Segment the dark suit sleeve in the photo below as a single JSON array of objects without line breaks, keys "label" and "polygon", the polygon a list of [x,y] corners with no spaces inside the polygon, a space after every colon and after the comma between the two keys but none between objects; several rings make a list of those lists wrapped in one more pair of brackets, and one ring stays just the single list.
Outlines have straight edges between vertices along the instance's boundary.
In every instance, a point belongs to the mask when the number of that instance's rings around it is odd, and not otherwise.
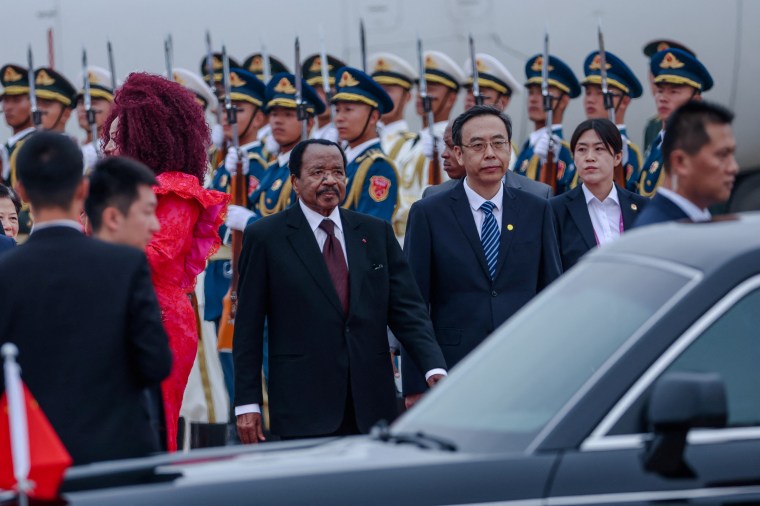
[{"label": "dark suit sleeve", "polygon": [[420,370],[427,371],[437,368],[446,368],[445,360],[436,340],[426,305],[423,301],[418,288],[413,279],[411,271],[394,236],[391,226],[386,223],[386,242],[388,250],[390,295],[388,321],[388,325],[403,346],[405,350]]},{"label": "dark suit sleeve", "polygon": [[542,227],[542,237],[541,260],[538,282],[537,291],[540,291],[562,274],[562,266],[558,243],[558,233],[549,201],[544,201],[544,211]]},{"label": "dark suit sleeve", "polygon": [[239,261],[238,306],[236,316],[233,341],[233,351],[235,382],[235,394],[234,405],[238,406],[256,403],[261,405],[263,401],[261,378],[263,355],[263,342],[264,322],[267,309],[267,296],[268,278],[265,245],[265,241],[260,235],[258,223],[246,228],[243,245]]},{"label": "dark suit sleeve", "polygon": [[155,385],[168,376],[171,370],[172,357],[168,342],[168,337],[163,326],[159,304],[151,280],[147,260],[142,255],[133,274],[129,295],[127,322],[128,327],[127,334],[130,341],[129,350],[140,384],[144,386]]}]

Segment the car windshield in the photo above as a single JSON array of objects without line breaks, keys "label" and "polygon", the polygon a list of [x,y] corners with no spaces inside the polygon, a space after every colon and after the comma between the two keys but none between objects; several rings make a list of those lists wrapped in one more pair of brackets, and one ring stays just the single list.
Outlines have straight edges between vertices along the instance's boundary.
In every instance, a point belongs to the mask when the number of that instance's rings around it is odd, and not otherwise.
[{"label": "car windshield", "polygon": [[452,375],[393,426],[393,432],[425,432],[449,439],[461,448],[482,451],[523,451],[546,425],[605,362],[696,275],[682,270],[676,272],[667,266],[617,262],[605,258],[581,263],[546,290],[496,331],[454,370]]}]

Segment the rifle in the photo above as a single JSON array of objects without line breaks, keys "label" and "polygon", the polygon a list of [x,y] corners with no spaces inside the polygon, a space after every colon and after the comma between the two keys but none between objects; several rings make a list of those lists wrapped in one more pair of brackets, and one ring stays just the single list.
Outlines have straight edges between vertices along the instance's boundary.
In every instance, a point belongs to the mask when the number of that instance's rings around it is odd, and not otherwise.
[{"label": "rifle", "polygon": [[39,129],[41,125],[42,112],[37,109],[36,88],[31,45],[28,45],[28,70],[29,92],[29,96],[31,107],[31,111],[32,121],[35,129]]},{"label": "rifle", "polygon": [[331,123],[334,119],[336,114],[335,105],[331,103],[332,92],[329,80],[329,66],[325,46],[323,29],[320,26],[320,53],[321,69],[322,85],[327,104],[330,108],[331,114]]},{"label": "rifle", "polygon": [[432,108],[432,99],[427,93],[427,84],[425,74],[425,69],[423,51],[421,39],[418,34],[417,41],[417,46],[419,73],[419,94],[422,101],[423,109],[426,118],[428,130],[433,142],[433,156],[429,166],[428,175],[428,184],[433,185],[441,184],[442,180],[438,153],[434,127],[434,116]]},{"label": "rifle", "polygon": [[272,77],[271,72],[271,63],[267,47],[262,38],[261,42],[262,50],[263,76],[263,80],[264,84],[268,84]]},{"label": "rifle", "polygon": [[109,65],[109,69],[111,74],[111,83],[112,89],[115,95],[117,87],[117,81],[114,60],[111,42],[108,39],[107,44],[107,49]]},{"label": "rifle", "polygon": [[472,76],[473,82],[472,87],[472,91],[474,99],[476,105],[483,105],[484,101],[484,97],[480,94],[479,79],[479,71],[477,65],[476,58],[476,54],[474,44],[474,40],[472,35],[470,32],[469,37],[469,46],[470,56],[472,67]]},{"label": "rifle", "polygon": [[297,119],[302,123],[302,128],[301,141],[308,139],[308,113],[306,105],[303,99],[302,76],[302,72],[300,56],[300,44],[298,36],[295,40],[295,83],[296,91],[295,98],[297,114]]},{"label": "rifle", "polygon": [[167,79],[171,81],[173,80],[173,69],[172,71],[173,63],[173,56],[172,54],[173,50],[173,46],[171,34],[170,33],[164,41],[165,64],[166,64]]},{"label": "rifle", "polygon": [[[243,233],[234,229],[231,233],[231,284],[230,289],[223,299],[223,310],[218,333],[218,350],[228,350],[232,348],[235,321],[238,305],[238,292],[239,276],[238,263],[242,248]],[[226,50],[226,46],[222,45],[222,51],[223,67],[224,105],[227,115],[227,120],[232,130],[232,146],[227,148],[238,150],[239,146],[237,123],[237,112],[231,101],[231,91],[229,61]],[[242,169],[242,157],[238,161],[236,172],[231,181],[231,204],[245,207],[246,194],[245,181]]]},{"label": "rifle", "polygon": [[[603,34],[600,19],[598,22],[598,37],[600,64],[601,90],[603,95],[604,107],[607,110],[609,119],[614,125],[615,122],[615,114],[613,101],[613,97],[609,90],[608,83],[606,56]],[[622,165],[622,158],[620,163],[616,164],[614,168],[614,173],[613,180],[624,189],[626,186],[626,178],[624,169]],[[622,149],[626,149],[625,145]]]},{"label": "rifle", "polygon": [[546,162],[540,175],[540,181],[550,185],[555,195],[557,190],[557,167],[554,158],[553,115],[553,98],[548,89],[549,85],[549,37],[548,30],[545,30],[544,45],[542,59],[542,76],[541,87],[543,99],[543,105],[546,116],[546,128],[549,139],[548,150]]},{"label": "rifle", "polygon": [[363,19],[360,19],[360,45],[361,55],[362,71],[367,73],[367,61],[366,46],[366,42],[365,29]]},{"label": "rifle", "polygon": [[92,104],[91,95],[89,74],[88,69],[86,49],[82,48],[82,62],[83,84],[83,103],[86,113],[87,121],[90,129],[90,133],[97,157],[99,157],[100,154],[98,146],[98,136],[95,112],[92,108]]}]

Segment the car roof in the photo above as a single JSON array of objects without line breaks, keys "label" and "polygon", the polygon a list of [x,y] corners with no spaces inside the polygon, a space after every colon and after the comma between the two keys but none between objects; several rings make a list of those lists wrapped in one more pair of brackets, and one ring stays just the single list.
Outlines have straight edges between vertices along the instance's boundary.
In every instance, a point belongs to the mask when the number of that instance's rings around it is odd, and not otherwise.
[{"label": "car roof", "polygon": [[695,268],[707,274],[714,272],[732,261],[748,255],[760,254],[760,212],[751,212],[717,217],[710,222],[698,223],[670,222],[638,228],[625,233],[620,239],[599,250],[593,258],[600,261],[610,256],[631,255],[638,257],[649,257],[672,262]]}]

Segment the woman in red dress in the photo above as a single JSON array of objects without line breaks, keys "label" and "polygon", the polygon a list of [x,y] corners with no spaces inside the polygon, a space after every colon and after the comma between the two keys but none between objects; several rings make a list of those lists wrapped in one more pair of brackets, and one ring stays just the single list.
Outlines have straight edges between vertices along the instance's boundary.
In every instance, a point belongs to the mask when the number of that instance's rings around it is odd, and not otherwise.
[{"label": "woman in red dress", "polygon": [[122,155],[141,161],[155,172],[159,184],[154,189],[158,201],[156,212],[161,228],[153,237],[146,250],[153,280],[174,359],[171,375],[161,384],[167,435],[167,450],[177,450],[177,425],[184,392],[197,351],[198,339],[196,317],[188,295],[194,290],[196,277],[205,267],[207,259],[219,248],[220,240],[217,230],[223,221],[230,195],[202,188],[202,184],[207,167],[206,150],[210,140],[203,110],[193,95],[182,86],[159,76],[142,73],[132,73],[116,93],[114,105],[104,126],[104,150],[107,156]]}]

